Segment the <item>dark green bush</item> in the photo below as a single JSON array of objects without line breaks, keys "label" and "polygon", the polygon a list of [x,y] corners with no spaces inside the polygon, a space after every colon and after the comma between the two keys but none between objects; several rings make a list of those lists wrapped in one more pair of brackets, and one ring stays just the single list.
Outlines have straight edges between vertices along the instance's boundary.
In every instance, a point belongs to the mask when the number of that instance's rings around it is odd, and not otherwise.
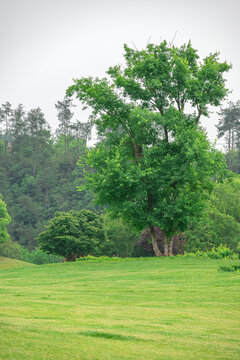
[{"label": "dark green bush", "polygon": [[30,252],[25,248],[22,247],[21,250],[22,256],[22,260],[28,262],[38,265],[50,263],[57,263],[63,261],[63,257],[62,257],[55,255],[49,254],[38,248]]}]

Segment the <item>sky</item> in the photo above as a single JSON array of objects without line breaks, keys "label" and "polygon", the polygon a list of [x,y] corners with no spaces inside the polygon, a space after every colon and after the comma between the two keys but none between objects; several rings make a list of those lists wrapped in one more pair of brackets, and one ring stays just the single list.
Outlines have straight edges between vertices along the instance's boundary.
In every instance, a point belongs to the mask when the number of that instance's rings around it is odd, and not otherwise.
[{"label": "sky", "polygon": [[[123,57],[123,44],[140,49],[145,47],[149,41],[155,44],[165,40],[179,46],[191,40],[193,47],[198,50],[200,57],[203,58],[211,52],[219,51],[221,60],[231,63],[233,67],[226,76],[228,88],[232,90],[229,96],[228,101],[236,101],[240,99],[240,57],[239,24],[240,0],[163,0],[87,0],[0,0],[0,44],[1,48],[0,65],[0,105],[8,100],[15,108],[21,102],[27,111],[40,106],[53,130],[57,127],[58,123],[55,103],[64,98],[66,89],[73,84],[72,79],[90,76],[103,77],[108,67],[118,64],[124,64]],[[213,110],[209,119],[203,119],[202,124],[206,129],[211,140],[216,138],[216,125],[218,121],[217,108]],[[81,111],[80,102],[75,111],[75,119],[86,121],[88,113]],[[220,147],[223,140],[217,140]],[[227,100],[222,105],[227,106]]]}]

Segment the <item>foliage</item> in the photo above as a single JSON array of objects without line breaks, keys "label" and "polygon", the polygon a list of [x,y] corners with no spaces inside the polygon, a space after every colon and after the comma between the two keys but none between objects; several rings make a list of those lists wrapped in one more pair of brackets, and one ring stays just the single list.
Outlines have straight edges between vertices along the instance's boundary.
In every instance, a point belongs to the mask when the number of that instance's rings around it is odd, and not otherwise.
[{"label": "foliage", "polygon": [[21,247],[20,249],[22,257],[21,259],[26,262],[32,263],[38,265],[52,263],[56,263],[63,262],[64,258],[53,254],[49,254],[38,248],[30,252],[28,249]]},{"label": "foliage", "polygon": [[[240,101],[235,102],[237,103],[230,102],[227,108],[221,108],[219,113],[220,117],[218,125],[216,126],[218,130],[218,138],[225,137],[225,140],[228,153],[228,157],[227,159],[229,168],[232,170],[236,170],[236,165],[233,161],[233,153],[238,145],[240,138]],[[238,168],[240,169],[239,157],[238,159]],[[236,159],[235,160],[236,163]]]},{"label": "foliage", "polygon": [[10,216],[9,216],[7,211],[5,202],[0,198],[0,243],[4,242],[9,239],[9,235],[7,231],[7,225],[9,224],[11,220]]},{"label": "foliage", "polygon": [[30,263],[37,264],[37,265],[51,263],[55,263],[63,261],[63,257],[60,257],[55,255],[49,254],[45,252],[40,249],[35,249],[31,252],[26,248],[17,243],[16,243],[9,239],[0,245],[0,256],[5,256],[3,257],[10,258],[20,260]]},{"label": "foliage", "polygon": [[70,212],[56,212],[55,216],[46,227],[46,230],[39,235],[38,240],[41,248],[48,253],[66,257],[66,261],[71,261],[76,260],[77,257],[87,255],[93,253],[93,254],[107,242],[107,238],[105,232],[102,218],[98,215],[90,211],[84,210],[79,211],[79,212],[71,210]]},{"label": "foliage", "polygon": [[[203,130],[198,126],[201,115],[207,116],[209,105],[218,106],[227,93],[223,74],[231,68],[226,62],[220,63],[217,54],[211,54],[201,62],[198,61],[197,51],[189,44],[179,47],[169,46],[165,41],[158,45],[149,44],[145,50],[138,51],[125,46],[125,70],[118,66],[109,69],[108,74],[112,80],[85,78],[75,80],[73,85],[66,91],[69,96],[75,94],[85,107],[92,108],[92,119],[104,140],[88,153],[86,164],[86,188],[94,192],[97,203],[108,207],[114,217],[129,222],[140,231],[149,226],[155,255],[163,255],[158,247],[154,227],[159,227],[164,233],[164,255],[172,255],[172,236],[187,229],[189,225],[201,212],[208,194],[212,188],[212,177],[217,175],[223,168],[222,157],[209,143]],[[183,111],[189,104],[192,111],[188,114]]]},{"label": "foliage", "polygon": [[236,260],[238,259],[238,255],[232,250],[224,245],[220,245],[220,246],[216,248],[214,246],[211,250],[207,251],[202,251],[198,250],[197,252],[193,253],[187,253],[187,252],[183,255],[177,255],[180,256],[190,258],[199,257],[203,258],[220,259],[229,259]]},{"label": "foliage", "polygon": [[221,244],[226,246],[236,251],[240,236],[240,180],[239,176],[235,176],[224,183],[215,184],[213,193],[212,193],[206,209],[198,222],[192,225],[185,233],[186,242],[185,249],[188,252],[194,252],[198,250],[205,251],[210,250],[213,246],[217,247]]},{"label": "foliage", "polygon": [[113,220],[107,214],[104,219],[105,227],[108,238],[112,244],[112,252],[115,256],[120,257],[130,257],[133,255],[134,247],[139,237],[139,233],[135,231],[132,227],[121,221],[121,219],[117,219]]},{"label": "foliage", "polygon": [[65,97],[62,101],[57,101],[56,105],[55,103],[55,108],[56,108],[58,112],[59,126],[58,130],[59,134],[63,134],[64,137],[65,151],[69,151],[70,133],[70,123],[73,116],[73,112],[71,112],[71,107],[73,107],[72,100]]},{"label": "foliage", "polygon": [[0,244],[0,256],[4,256],[5,257],[19,260],[23,260],[22,254],[21,247],[20,245],[14,242],[10,239],[9,239],[3,243]]}]

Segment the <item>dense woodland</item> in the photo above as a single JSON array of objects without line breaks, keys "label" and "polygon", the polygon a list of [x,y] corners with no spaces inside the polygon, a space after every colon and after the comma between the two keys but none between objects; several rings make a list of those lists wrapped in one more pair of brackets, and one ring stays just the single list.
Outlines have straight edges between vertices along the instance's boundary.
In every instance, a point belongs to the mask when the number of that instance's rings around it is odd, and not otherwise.
[{"label": "dense woodland", "polygon": [[[71,210],[76,223],[81,220],[76,214],[83,210],[90,210],[102,219],[93,220],[104,224],[106,244],[102,248],[102,255],[135,256],[153,255],[155,250],[151,243],[150,238],[158,243],[159,253],[163,253],[164,237],[169,231],[170,237],[175,234],[171,229],[175,227],[184,231],[174,238],[171,253],[175,254],[187,251],[207,250],[222,244],[236,250],[240,237],[240,210],[239,206],[240,188],[240,102],[230,103],[219,111],[218,138],[225,143],[225,160],[229,171],[222,182],[216,182],[209,198],[205,203],[205,209],[203,213],[194,210],[193,214],[196,220],[189,224],[192,214],[181,215],[176,221],[179,212],[177,205],[165,224],[161,219],[165,234],[152,225],[145,229],[143,222],[137,227],[122,221],[120,215],[113,220],[105,211],[113,199],[116,213],[122,208],[120,214],[133,219],[132,224],[142,217],[135,216],[137,201],[130,199],[127,194],[128,190],[137,191],[132,185],[135,174],[142,172],[148,188],[152,187],[152,182],[160,175],[152,173],[151,169],[155,170],[152,161],[166,152],[166,160],[165,183],[169,182],[167,172],[171,178],[173,170],[176,180],[165,189],[176,202],[188,196],[190,187],[193,188],[201,209],[203,201],[202,193],[211,188],[209,181],[201,185],[201,173],[197,174],[200,169],[213,184],[214,179],[210,177],[212,164],[217,163],[221,157],[214,149],[207,151],[209,144],[199,125],[200,115],[208,115],[207,104],[219,105],[222,98],[227,94],[221,74],[231,68],[225,63],[218,63],[217,55],[212,55],[204,60],[203,64],[198,65],[196,52],[189,44],[178,49],[168,48],[164,41],[159,48],[149,45],[146,52],[138,52],[125,46],[125,55],[128,68],[122,74],[119,67],[110,68],[108,74],[113,78],[113,86],[105,80],[84,78],[68,89],[68,96],[55,104],[56,112],[59,122],[54,135],[40,107],[27,111],[21,103],[15,109],[8,101],[0,106],[0,191],[11,219],[8,228],[13,248],[16,243],[28,251],[36,250],[39,246],[39,236],[56,213],[66,221]],[[102,169],[110,164],[108,177],[123,165],[118,157],[126,158],[125,167],[126,171],[132,171],[133,179],[125,178],[122,185],[127,187],[122,193],[114,194],[114,175],[108,188],[104,179],[100,181]],[[201,170],[194,159],[184,171],[189,190],[177,173],[179,160],[188,163],[189,153],[180,152],[187,140],[189,147],[201,144],[195,155],[202,164]],[[74,119],[74,105],[71,97],[74,92],[86,107],[91,106],[93,110],[91,121],[85,123]],[[160,84],[158,72],[156,80],[148,67],[157,50],[169,57],[163,60],[156,56],[156,66],[164,66],[168,63],[170,80],[166,79],[166,68]],[[97,126],[99,137],[95,152],[90,152],[87,144],[92,132],[93,124]],[[160,206],[161,202],[153,208],[154,194],[148,193],[147,219],[151,209],[153,219]],[[199,114],[184,115],[184,103],[187,99],[196,107]],[[88,167],[90,181],[93,185],[92,189],[85,186],[84,170]],[[94,202],[94,185],[100,199],[100,205]],[[184,207],[195,207],[194,199],[189,198]],[[104,157],[108,156],[106,148],[113,158],[102,166]],[[208,88],[208,79],[213,77],[213,93]],[[127,211],[125,204],[113,196],[126,197]],[[201,86],[206,86],[207,97],[202,97]],[[163,219],[165,208],[157,216]],[[160,85],[164,89],[163,96],[158,90]],[[177,84],[169,88],[169,80]],[[89,247],[87,252],[94,253],[93,247]],[[88,211],[83,216],[92,217]],[[108,191],[113,192],[109,201]],[[186,57],[186,64],[182,62],[182,57]],[[133,102],[126,102],[124,96]],[[139,78],[143,82],[140,89]],[[148,88],[150,80],[153,88]],[[215,81],[216,69],[219,72]],[[111,89],[116,86],[116,93]],[[121,87],[124,92],[117,92]],[[172,107],[175,100],[176,108]],[[145,68],[137,66],[144,64]],[[119,208],[116,212],[116,202]],[[168,229],[170,218],[172,222]],[[209,162],[208,168],[204,165]]]},{"label": "dense woodland", "polygon": [[[51,133],[49,125],[39,107],[26,112],[22,104],[18,105],[16,109],[12,108],[11,104],[7,102],[1,106],[0,170],[0,181],[1,195],[7,206],[7,210],[11,218],[11,222],[8,226],[8,232],[12,240],[31,251],[38,247],[37,236],[44,230],[44,226],[52,219],[57,211],[65,211],[87,209],[101,214],[103,208],[93,204],[93,196],[91,192],[78,191],[77,187],[82,185],[83,179],[83,171],[77,164],[79,158],[84,159],[88,150],[86,144],[91,135],[91,123],[73,122],[72,101],[65,99],[56,103],[56,109],[59,121],[59,125],[55,133]],[[111,233],[116,235],[120,228],[122,232],[121,239],[127,234],[129,238],[121,245],[116,242],[114,251],[125,257],[131,255],[133,244],[137,242],[138,236],[120,222],[112,221],[105,215],[106,229],[111,221]]]},{"label": "dense woodland", "polygon": [[[83,179],[83,170],[77,164],[79,158],[84,159],[88,150],[86,144],[91,135],[91,125],[87,123],[76,122],[72,120],[74,116],[71,106],[71,101],[65,99],[56,105],[59,123],[56,133],[52,135],[49,125],[39,107],[26,112],[23,105],[18,105],[15,109],[7,102],[1,106],[0,185],[2,197],[7,205],[7,210],[12,220],[8,227],[8,231],[12,240],[31,251],[38,247],[37,237],[57,211],[65,211],[87,209],[100,214],[103,209],[93,203],[93,193],[84,191],[77,191],[77,187],[82,185]],[[206,250],[214,246],[225,244],[231,248],[236,249],[240,235],[240,212],[239,208],[240,188],[240,180],[237,175],[230,182],[216,185],[203,216],[197,225],[192,225],[175,249],[174,253],[186,251]],[[121,221],[111,220],[104,214],[108,233],[114,244],[109,255],[116,254],[121,256],[142,255],[154,255],[146,230],[141,234],[135,232]],[[240,174],[240,141],[239,110],[240,106],[239,102],[235,104],[230,103],[228,107],[221,110],[218,127],[219,137],[223,137],[225,142],[225,155],[228,168],[236,174]]]}]

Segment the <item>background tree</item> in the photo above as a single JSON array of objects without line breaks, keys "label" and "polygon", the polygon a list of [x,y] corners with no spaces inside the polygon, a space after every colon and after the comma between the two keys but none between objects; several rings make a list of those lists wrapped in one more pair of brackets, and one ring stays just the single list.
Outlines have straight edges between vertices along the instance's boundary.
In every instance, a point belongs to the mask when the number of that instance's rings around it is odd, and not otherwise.
[{"label": "background tree", "polygon": [[121,257],[132,257],[134,252],[135,245],[138,240],[140,234],[133,229],[132,227],[125,223],[120,219],[116,219],[114,220],[109,217],[109,215],[105,215],[104,219],[105,227],[108,238],[112,244],[111,251],[112,249],[112,254],[105,253],[105,255],[115,255]]},{"label": "background tree", "polygon": [[84,142],[85,145],[87,145],[87,141],[91,139],[91,134],[92,128],[93,126],[91,122],[89,122],[83,123],[78,120],[75,123],[71,124],[71,126],[72,134],[73,138],[77,139],[78,145],[78,154],[80,157],[81,151],[81,142]]},{"label": "background tree", "polygon": [[21,104],[19,104],[16,109],[13,109],[12,112],[10,120],[11,128],[10,126],[11,144],[11,151],[15,151],[12,148],[12,144],[16,145],[16,144],[20,138],[22,138],[27,132],[27,128],[25,118],[24,119],[25,113],[24,106]]},{"label": "background tree", "polygon": [[72,104],[72,100],[66,97],[61,101],[57,101],[56,105],[55,103],[55,108],[57,109],[58,113],[59,126],[57,131],[58,135],[63,135],[64,139],[65,148],[65,152],[69,150],[69,146],[71,131],[71,120],[74,114],[71,110],[71,109],[74,105]]},{"label": "background tree", "polygon": [[230,169],[234,169],[233,165],[233,154],[234,150],[236,150],[240,136],[240,101],[234,103],[230,101],[227,108],[221,108],[219,113],[220,117],[218,125],[216,126],[218,130],[218,138],[225,137],[227,147],[228,155],[228,164]]},{"label": "background tree", "polygon": [[0,125],[2,122],[4,129],[4,141],[5,147],[4,147],[6,154],[8,150],[9,138],[10,119],[12,112],[12,106],[7,100],[2,106],[0,109]]},{"label": "background tree", "polygon": [[7,211],[5,202],[0,198],[0,243],[4,242],[10,238],[8,233],[7,230],[7,226],[10,222],[11,220],[10,216],[9,216]]},{"label": "background tree", "polygon": [[55,217],[50,221],[44,232],[40,234],[38,240],[40,245],[43,250],[51,254],[59,255],[65,257],[67,261],[74,261],[77,257],[92,254],[96,254],[98,248],[104,245],[107,240],[106,233],[104,229],[103,220],[100,216],[90,211],[82,210],[78,212],[74,211],[67,212],[57,212]]},{"label": "background tree", "polygon": [[46,146],[50,136],[50,130],[48,125],[40,108],[36,108],[29,111],[26,116],[26,120],[27,130],[32,143],[31,155],[33,164],[33,170],[32,174],[35,179],[36,175],[37,167],[37,162],[39,159],[39,154],[42,154],[42,151],[45,147]]},{"label": "background tree", "polygon": [[211,195],[204,212],[200,217],[200,221],[193,225],[185,232],[186,244],[185,249],[189,252],[194,252],[198,250],[202,250],[204,251],[212,249],[213,246],[217,247],[222,244],[236,251],[240,238],[240,176],[235,176],[230,180],[220,184],[215,184],[214,190]]},{"label": "background tree", "polygon": [[[105,140],[89,152],[86,164],[91,169],[86,176],[87,188],[94,191],[98,204],[107,205],[114,217],[121,216],[124,220],[130,222],[139,229],[149,228],[155,255],[162,255],[157,243],[156,226],[162,230],[164,235],[164,255],[172,255],[173,235],[185,230],[203,208],[207,193],[212,189],[212,176],[216,174],[221,167],[221,157],[209,144],[204,133],[198,126],[201,115],[208,116],[208,105],[219,105],[221,100],[227,95],[223,74],[231,68],[226,62],[220,63],[217,53],[211,54],[201,62],[198,61],[197,51],[193,49],[190,43],[179,48],[170,46],[164,41],[159,45],[149,44],[145,50],[138,51],[124,45],[126,66],[123,70],[118,66],[109,69],[108,73],[112,80],[85,78],[75,80],[75,84],[66,91],[69,96],[75,95],[84,105],[92,108],[92,117],[100,135],[104,136]],[[189,114],[183,113],[188,103],[193,111]]]}]

